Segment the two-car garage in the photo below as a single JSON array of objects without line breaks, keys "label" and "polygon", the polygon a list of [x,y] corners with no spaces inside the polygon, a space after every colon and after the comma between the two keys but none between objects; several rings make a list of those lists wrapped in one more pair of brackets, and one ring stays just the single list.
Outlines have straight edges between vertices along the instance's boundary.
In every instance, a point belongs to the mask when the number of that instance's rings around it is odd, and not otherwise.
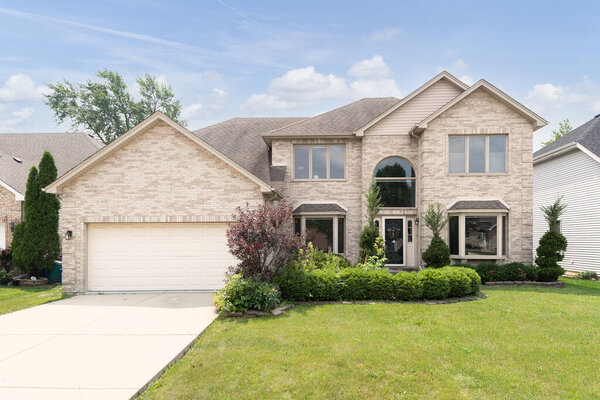
[{"label": "two-car garage", "polygon": [[225,274],[229,266],[236,265],[236,260],[228,251],[226,240],[227,223],[116,223],[114,224],[88,224],[87,231],[88,243],[87,290],[100,292],[117,291],[133,291],[172,290],[176,291],[195,290],[215,290],[223,287]]}]

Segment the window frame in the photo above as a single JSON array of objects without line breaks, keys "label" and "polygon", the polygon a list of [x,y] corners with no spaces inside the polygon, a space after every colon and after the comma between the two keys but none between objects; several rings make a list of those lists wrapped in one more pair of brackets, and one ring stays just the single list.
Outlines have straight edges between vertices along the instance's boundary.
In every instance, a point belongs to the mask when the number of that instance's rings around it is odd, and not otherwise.
[{"label": "window frame", "polygon": [[[510,231],[509,219],[509,215],[508,211],[492,210],[462,210],[455,212],[448,212],[448,218],[458,216],[458,254],[451,254],[451,259],[480,260],[500,260],[509,258],[510,252],[510,240],[506,241],[508,248],[504,250],[504,236],[508,233],[504,232],[504,227],[502,221],[503,216],[507,218],[507,230]],[[466,217],[488,217],[495,216],[497,233],[496,242],[496,255],[467,255],[465,243],[466,236]],[[447,238],[449,246],[451,241],[450,234],[450,229],[447,229]]]},{"label": "window frame", "polygon": [[[462,176],[467,175],[471,176],[484,175],[507,175],[509,172],[509,166],[508,159],[509,147],[508,134],[471,134],[469,135],[448,135],[447,146],[447,155],[446,170],[448,175],[455,176]],[[485,139],[484,161],[485,167],[484,172],[469,172],[469,160],[470,138],[473,137],[484,137]],[[489,164],[490,156],[490,137],[505,137],[505,155],[504,172],[490,172]],[[454,137],[465,139],[464,157],[465,159],[464,172],[450,172],[450,138]]]},{"label": "window frame", "polygon": [[[382,159],[378,161],[373,170],[372,178],[371,178],[375,185],[379,182],[399,183],[404,182],[412,182],[414,189],[414,206],[388,206],[382,205],[381,209],[391,210],[408,209],[415,209],[418,203],[417,194],[418,196],[417,187],[417,173],[412,163],[407,158],[399,156],[390,156]],[[375,172],[380,164],[384,161],[391,158],[399,158],[405,160],[409,164],[411,168],[414,172],[415,177],[376,177]]]},{"label": "window frame", "polygon": [[[300,233],[306,240],[306,219],[332,219],[333,229],[333,233],[332,244],[334,249],[333,253],[345,256],[347,251],[347,218],[346,214],[340,213],[335,213],[327,212],[323,213],[316,212],[306,213],[293,214],[294,219],[300,219]],[[338,252],[339,248],[339,219],[344,219],[342,236],[343,248],[344,252]]]},{"label": "window frame", "polygon": [[[345,181],[347,178],[347,147],[346,143],[315,144],[306,144],[298,143],[293,145],[292,154],[292,168],[293,174],[292,181]],[[326,178],[313,178],[313,147],[326,147],[327,150],[326,155]],[[331,178],[331,146],[342,146],[344,149],[344,157],[343,162],[344,176],[341,178]],[[296,146],[304,147],[308,147],[308,178],[296,178]]]}]

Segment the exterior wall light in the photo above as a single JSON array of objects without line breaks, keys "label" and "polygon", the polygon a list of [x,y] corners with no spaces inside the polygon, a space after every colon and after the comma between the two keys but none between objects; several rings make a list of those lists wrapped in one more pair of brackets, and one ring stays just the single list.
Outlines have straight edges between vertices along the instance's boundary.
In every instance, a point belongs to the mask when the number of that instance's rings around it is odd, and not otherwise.
[{"label": "exterior wall light", "polygon": [[419,217],[416,217],[415,220],[415,225],[417,225],[418,227],[419,223]]},{"label": "exterior wall light", "polygon": [[14,231],[15,226],[15,222],[14,221],[10,221],[9,224],[9,228],[11,232]]},{"label": "exterior wall light", "polygon": [[70,240],[72,238],[72,234],[73,234],[72,230],[67,230],[65,233],[65,240]]}]

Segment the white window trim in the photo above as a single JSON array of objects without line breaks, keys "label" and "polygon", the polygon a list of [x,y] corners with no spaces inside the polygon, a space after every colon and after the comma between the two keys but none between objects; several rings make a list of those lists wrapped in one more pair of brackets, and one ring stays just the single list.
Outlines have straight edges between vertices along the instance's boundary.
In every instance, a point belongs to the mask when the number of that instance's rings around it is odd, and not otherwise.
[{"label": "white window trim", "polygon": [[[459,230],[458,234],[459,244],[459,255],[451,255],[451,259],[456,259],[499,260],[506,259],[510,256],[507,248],[506,255],[503,255],[503,239],[505,234],[502,222],[502,216],[508,217],[508,211],[501,212],[497,211],[492,212],[484,210],[472,210],[470,211],[453,212],[449,213],[449,217],[455,216],[459,216]],[[467,216],[471,217],[482,216],[496,216],[497,220],[497,255],[466,255],[465,240],[466,226],[465,221]],[[448,245],[450,242],[450,232],[448,229]]]},{"label": "white window trim", "polygon": [[[466,175],[470,176],[485,175],[507,175],[509,166],[508,159],[509,145],[508,134],[472,134],[470,135],[448,135],[447,150],[448,157],[447,166],[447,171],[449,175],[456,176],[462,176]],[[506,138],[505,147],[505,172],[489,172],[489,138],[493,136],[502,136]],[[471,137],[485,137],[485,172],[469,172],[469,141]],[[465,160],[464,172],[450,172],[450,158],[449,143],[451,137],[459,137],[465,139],[465,146],[464,150]]]},{"label": "white window trim", "polygon": [[[347,174],[347,147],[345,143],[323,144],[294,144],[292,151],[293,181],[345,181]],[[330,178],[330,146],[344,146],[344,178]],[[326,178],[318,178],[320,179],[313,178],[312,167],[312,159],[313,161],[312,153],[313,147],[324,147],[327,149],[326,162]],[[308,166],[309,178],[296,178],[296,164],[295,153],[296,147],[308,147],[309,151],[308,158]]]},{"label": "white window trim", "polygon": [[347,226],[347,219],[344,223],[344,230],[343,234],[344,238],[344,252],[340,253],[337,251],[339,247],[339,237],[338,230],[339,218],[343,218],[346,219],[346,215],[338,213],[300,213],[295,216],[300,218],[301,233],[302,237],[306,237],[306,218],[332,218],[333,230],[332,246],[335,251],[331,251],[333,253],[345,256],[347,248],[346,234]]}]

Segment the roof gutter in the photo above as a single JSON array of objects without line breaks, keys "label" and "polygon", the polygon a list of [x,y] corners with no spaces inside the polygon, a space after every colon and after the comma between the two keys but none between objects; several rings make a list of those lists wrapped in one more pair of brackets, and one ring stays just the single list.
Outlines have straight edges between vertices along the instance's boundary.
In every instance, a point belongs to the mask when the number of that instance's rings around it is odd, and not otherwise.
[{"label": "roof gutter", "polygon": [[541,154],[533,158],[533,164],[536,164],[545,160],[550,159],[579,147],[579,144],[576,142],[572,142],[565,145],[559,147],[549,152]]}]

